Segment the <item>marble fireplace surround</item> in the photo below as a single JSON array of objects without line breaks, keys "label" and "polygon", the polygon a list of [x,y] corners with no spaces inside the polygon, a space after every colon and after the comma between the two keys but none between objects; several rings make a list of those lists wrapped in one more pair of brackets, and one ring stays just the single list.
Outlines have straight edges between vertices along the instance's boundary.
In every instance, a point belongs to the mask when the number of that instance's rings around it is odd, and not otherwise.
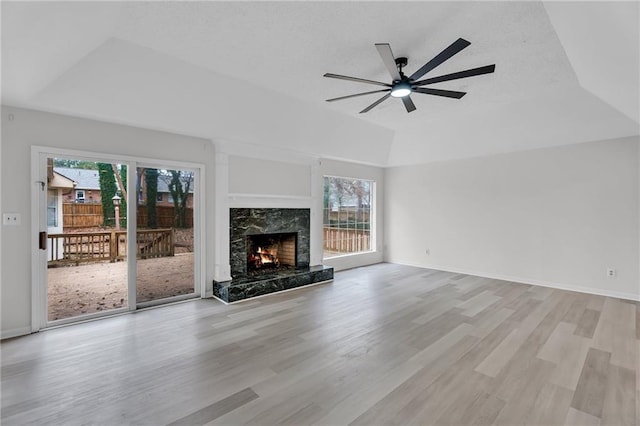
[{"label": "marble fireplace surround", "polygon": [[308,267],[310,263],[310,209],[302,209],[294,208],[290,209],[276,208],[230,208],[230,265],[232,279],[247,275],[246,235],[284,233],[297,233],[297,267]]},{"label": "marble fireplace surround", "polygon": [[[228,303],[262,295],[325,281],[333,280],[333,268],[320,265],[310,267],[310,209],[306,208],[230,208],[230,260],[231,280],[221,282],[213,281],[213,295]],[[256,276],[247,276],[247,256],[246,247],[247,235],[266,234],[276,233],[297,233],[296,259],[297,263],[294,270],[274,273],[266,272]]]}]

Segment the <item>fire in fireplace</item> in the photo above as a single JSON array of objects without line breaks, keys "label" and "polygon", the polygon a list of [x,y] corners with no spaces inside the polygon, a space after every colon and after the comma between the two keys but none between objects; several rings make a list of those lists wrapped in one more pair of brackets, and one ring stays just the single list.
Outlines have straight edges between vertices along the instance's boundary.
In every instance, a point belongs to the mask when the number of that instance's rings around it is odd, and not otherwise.
[{"label": "fire in fireplace", "polygon": [[246,244],[247,252],[247,273],[252,274],[282,269],[290,269],[296,266],[297,260],[297,233],[276,233],[274,234],[267,234],[247,235],[247,240]]}]

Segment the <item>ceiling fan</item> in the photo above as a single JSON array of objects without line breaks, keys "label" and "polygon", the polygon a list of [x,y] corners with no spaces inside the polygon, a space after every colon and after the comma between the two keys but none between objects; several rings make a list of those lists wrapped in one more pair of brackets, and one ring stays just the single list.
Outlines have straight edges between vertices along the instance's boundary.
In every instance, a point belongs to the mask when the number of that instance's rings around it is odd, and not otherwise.
[{"label": "ceiling fan", "polygon": [[410,97],[410,93],[418,93],[460,99],[467,93],[465,92],[428,88],[423,87],[431,84],[485,74],[493,73],[495,69],[495,64],[466,70],[430,78],[418,80],[423,76],[471,44],[468,40],[460,38],[453,43],[408,77],[403,72],[403,67],[407,65],[407,57],[394,58],[390,45],[386,43],[380,43],[375,45],[382,59],[392,78],[392,83],[386,83],[365,79],[329,73],[324,74],[324,77],[333,78],[383,86],[385,89],[371,91],[329,99],[326,102],[331,102],[371,94],[385,92],[389,92],[359,113],[366,113],[390,97],[401,98],[408,113],[414,111],[416,107]]}]

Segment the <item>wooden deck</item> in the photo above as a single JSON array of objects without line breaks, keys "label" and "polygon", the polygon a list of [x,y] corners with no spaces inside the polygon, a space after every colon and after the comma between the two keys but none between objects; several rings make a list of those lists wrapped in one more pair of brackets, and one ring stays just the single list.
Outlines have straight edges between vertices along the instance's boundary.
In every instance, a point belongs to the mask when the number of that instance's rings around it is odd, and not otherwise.
[{"label": "wooden deck", "polygon": [[[120,308],[127,306],[127,262],[102,262],[48,269],[48,317],[50,321]],[[137,265],[138,272],[137,283],[138,303],[172,296],[192,293],[194,289],[194,260],[193,253],[186,253],[170,257],[139,259]]]}]

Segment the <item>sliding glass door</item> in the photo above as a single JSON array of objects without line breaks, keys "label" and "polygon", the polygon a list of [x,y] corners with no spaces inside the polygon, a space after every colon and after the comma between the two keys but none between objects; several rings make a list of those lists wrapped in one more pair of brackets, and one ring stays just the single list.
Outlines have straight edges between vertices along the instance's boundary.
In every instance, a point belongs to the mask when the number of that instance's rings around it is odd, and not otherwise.
[{"label": "sliding glass door", "polygon": [[162,301],[194,297],[199,295],[194,278],[195,265],[194,256],[194,232],[195,228],[194,211],[197,187],[195,180],[196,172],[192,170],[171,168],[156,165],[136,168],[137,216],[138,229],[137,234],[138,252],[136,274],[136,299],[139,306],[146,306]]},{"label": "sliding glass door", "polygon": [[46,217],[47,223],[46,256],[46,289],[47,321],[52,323],[112,312],[126,311],[128,307],[127,229],[126,210],[118,211],[126,204],[118,205],[114,201],[121,199],[123,181],[126,181],[126,165],[115,162],[101,162],[60,157],[46,157],[47,166]]},{"label": "sliding glass door", "polygon": [[37,328],[49,326],[134,310],[139,308],[200,296],[199,275],[196,268],[199,264],[198,213],[199,168],[182,167],[178,164],[144,163],[129,159],[118,160],[89,157],[65,153],[34,152],[38,186],[34,188],[34,199],[40,207],[37,215],[38,237],[34,251],[37,267],[34,291],[34,306]]}]

